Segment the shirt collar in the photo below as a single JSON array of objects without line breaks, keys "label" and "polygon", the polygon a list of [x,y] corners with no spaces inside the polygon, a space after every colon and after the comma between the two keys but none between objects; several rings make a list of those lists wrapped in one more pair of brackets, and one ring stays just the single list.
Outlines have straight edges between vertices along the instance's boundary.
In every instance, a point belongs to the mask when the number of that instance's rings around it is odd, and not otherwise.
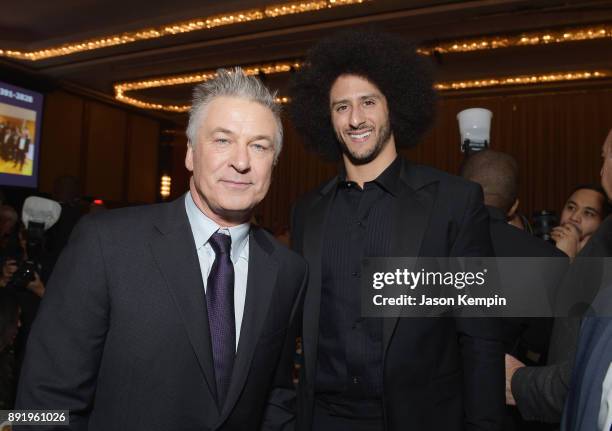
[{"label": "shirt collar", "polygon": [[205,245],[213,234],[219,230],[225,231],[225,233],[229,232],[231,239],[231,258],[233,262],[237,262],[242,252],[248,241],[248,236],[250,229],[250,223],[245,223],[227,228],[221,228],[200,210],[196,205],[191,195],[191,192],[186,192],[185,205],[187,214],[196,246],[197,249]]},{"label": "shirt collar", "polygon": [[[400,178],[401,168],[401,158],[397,155],[393,162],[375,179],[370,183],[375,183],[393,196],[397,196],[401,190]],[[343,166],[342,166],[340,174],[338,178],[338,186],[342,188],[353,182],[346,180],[346,172]]]},{"label": "shirt collar", "polygon": [[493,220],[501,221],[506,222],[507,220],[506,214],[501,209],[487,205],[486,208],[489,214],[490,219]]}]

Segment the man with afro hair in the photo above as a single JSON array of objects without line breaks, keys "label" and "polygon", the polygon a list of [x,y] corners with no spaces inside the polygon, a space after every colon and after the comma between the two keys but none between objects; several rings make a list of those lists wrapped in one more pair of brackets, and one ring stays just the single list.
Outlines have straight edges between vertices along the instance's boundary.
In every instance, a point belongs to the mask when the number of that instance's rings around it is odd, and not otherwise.
[{"label": "man with afro hair", "polygon": [[309,282],[304,305],[303,334],[304,361],[298,391],[298,415],[296,429],[321,431],[478,430],[500,429],[504,410],[504,362],[499,323],[488,319],[423,318],[363,318],[361,312],[361,259],[365,257],[394,257],[493,256],[485,207],[480,186],[429,167],[419,166],[398,156],[398,149],[414,146],[432,122],[436,100],[431,72],[426,62],[415,53],[414,47],[396,36],[368,31],[345,31],[318,43],[309,53],[305,65],[295,74],[291,88],[291,116],[307,147],[326,158],[343,162],[340,175],[303,197],[294,208],[292,219],[292,245],[309,263]]}]

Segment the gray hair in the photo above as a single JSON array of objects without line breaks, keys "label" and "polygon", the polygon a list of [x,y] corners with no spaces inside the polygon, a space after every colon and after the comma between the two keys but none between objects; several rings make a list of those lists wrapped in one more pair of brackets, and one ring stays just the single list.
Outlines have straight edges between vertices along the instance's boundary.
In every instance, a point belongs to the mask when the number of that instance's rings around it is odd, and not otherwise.
[{"label": "gray hair", "polygon": [[197,135],[199,127],[200,117],[207,107],[215,98],[224,96],[241,98],[258,103],[267,108],[271,111],[276,122],[277,130],[274,145],[274,160],[277,160],[282,147],[283,131],[280,115],[280,104],[275,102],[276,92],[271,92],[256,76],[248,76],[240,67],[236,67],[232,70],[218,69],[216,77],[199,84],[194,88],[192,101],[186,133],[190,145],[193,146],[197,141]]}]

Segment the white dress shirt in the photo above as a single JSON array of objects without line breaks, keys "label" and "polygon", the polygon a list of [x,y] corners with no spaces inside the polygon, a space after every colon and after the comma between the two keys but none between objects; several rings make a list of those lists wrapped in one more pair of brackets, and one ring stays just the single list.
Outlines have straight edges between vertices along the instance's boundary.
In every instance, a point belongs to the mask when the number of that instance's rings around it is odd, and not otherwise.
[{"label": "white dress shirt", "polygon": [[602,397],[599,415],[598,420],[598,431],[609,431],[612,427],[612,362],[608,369],[602,385]]},{"label": "white dress shirt", "polygon": [[231,247],[230,256],[234,269],[234,302],[236,337],[236,350],[238,345],[245,304],[247,285],[249,250],[249,237],[250,223],[245,223],[237,226],[226,228],[220,227],[202,212],[195,203],[189,191],[185,198],[185,205],[187,214],[196,246],[204,288],[206,293],[208,276],[215,259],[215,253],[208,241],[213,234],[218,231],[230,235],[231,239]]}]

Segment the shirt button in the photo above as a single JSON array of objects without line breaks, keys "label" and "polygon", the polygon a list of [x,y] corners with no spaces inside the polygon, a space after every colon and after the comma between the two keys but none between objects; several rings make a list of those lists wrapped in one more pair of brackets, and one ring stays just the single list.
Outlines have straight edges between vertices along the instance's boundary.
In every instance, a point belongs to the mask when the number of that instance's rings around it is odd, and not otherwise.
[{"label": "shirt button", "polygon": [[357,376],[353,376],[352,379],[352,383],[355,384],[359,384],[360,382],[360,378]]}]

